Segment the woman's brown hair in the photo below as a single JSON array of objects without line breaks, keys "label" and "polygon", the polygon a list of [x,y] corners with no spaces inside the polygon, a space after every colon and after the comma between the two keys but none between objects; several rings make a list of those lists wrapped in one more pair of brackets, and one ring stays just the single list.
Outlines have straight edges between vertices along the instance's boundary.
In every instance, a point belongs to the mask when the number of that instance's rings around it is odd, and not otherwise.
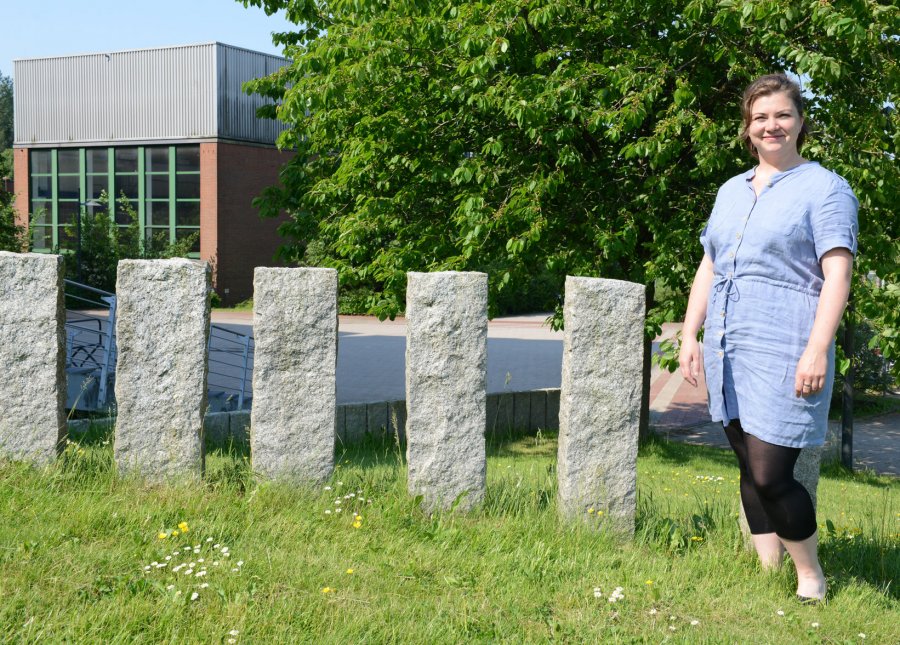
[{"label": "woman's brown hair", "polygon": [[743,122],[743,127],[740,137],[753,157],[758,158],[758,152],[750,140],[749,131],[752,115],[752,107],[755,101],[761,97],[783,92],[791,99],[803,123],[797,138],[797,150],[800,150],[809,132],[804,116],[803,103],[799,85],[784,74],[768,74],[760,77],[755,80],[745,89],[741,104],[741,110]]}]

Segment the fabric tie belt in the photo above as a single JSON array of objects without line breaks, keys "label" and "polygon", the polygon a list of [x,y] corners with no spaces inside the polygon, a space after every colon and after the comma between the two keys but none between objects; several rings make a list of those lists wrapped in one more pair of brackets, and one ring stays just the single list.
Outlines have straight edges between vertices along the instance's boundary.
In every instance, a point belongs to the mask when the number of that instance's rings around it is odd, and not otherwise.
[{"label": "fabric tie belt", "polygon": [[723,276],[718,276],[713,285],[717,294],[724,293],[726,300],[738,301],[740,297],[739,291],[732,275],[730,274]]}]

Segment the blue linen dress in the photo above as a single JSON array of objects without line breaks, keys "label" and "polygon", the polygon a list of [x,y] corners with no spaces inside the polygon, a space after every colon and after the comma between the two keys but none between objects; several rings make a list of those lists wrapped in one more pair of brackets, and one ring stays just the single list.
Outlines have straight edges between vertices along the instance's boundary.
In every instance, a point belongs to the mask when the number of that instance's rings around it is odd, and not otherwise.
[{"label": "blue linen dress", "polygon": [[733,419],[740,419],[744,431],[770,443],[792,448],[823,445],[834,375],[834,341],[829,348],[825,388],[805,398],[794,395],[795,369],[810,336],[824,279],[820,259],[828,250],[843,247],[857,254],[858,203],[845,179],[813,162],[808,162],[772,176],[757,198],[751,183],[755,168],[729,179],[720,189],[709,220],[701,235],[702,246],[714,265],[714,280],[708,300],[703,343],[705,373],[711,418],[726,425]]}]

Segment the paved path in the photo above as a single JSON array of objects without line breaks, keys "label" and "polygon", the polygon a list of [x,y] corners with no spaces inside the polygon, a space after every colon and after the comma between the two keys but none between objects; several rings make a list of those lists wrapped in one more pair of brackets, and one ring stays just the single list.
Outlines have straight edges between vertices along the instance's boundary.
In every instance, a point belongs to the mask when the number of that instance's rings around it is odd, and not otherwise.
[{"label": "paved path", "polygon": [[[369,316],[341,316],[339,325],[338,376],[338,401],[343,403],[404,399],[405,319],[381,322]],[[546,314],[495,319],[488,324],[488,392],[517,391],[541,388],[559,388],[561,380],[562,332],[552,332],[545,324]],[[651,422],[656,431],[675,440],[728,448],[720,424],[711,423],[706,404],[705,382],[694,388],[677,373],[672,374],[654,367],[651,373]],[[869,468],[881,473],[900,476],[900,413],[856,421],[854,436],[854,460],[857,468]],[[213,322],[249,331],[252,320],[252,313],[227,311],[213,313]],[[680,325],[668,324],[658,341],[673,335]]]}]

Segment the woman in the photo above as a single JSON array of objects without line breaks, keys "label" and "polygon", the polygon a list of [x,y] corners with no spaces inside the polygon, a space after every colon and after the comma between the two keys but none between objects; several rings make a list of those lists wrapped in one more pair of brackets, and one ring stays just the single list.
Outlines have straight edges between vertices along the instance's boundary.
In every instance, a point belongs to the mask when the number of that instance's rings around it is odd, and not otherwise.
[{"label": "woman", "polygon": [[684,324],[679,361],[683,377],[696,387],[702,357],[697,333],[704,324],[703,357],[712,419],[721,422],[739,461],[741,497],[755,548],[764,567],[780,567],[785,549],[795,564],[798,579],[797,594],[802,602],[818,602],[826,596],[826,581],[817,557],[817,527],[814,507],[806,489],[793,478],[793,469],[802,447],[823,445],[834,374],[834,337],[848,298],[857,230],[857,201],[845,179],[802,157],[800,151],[807,133],[799,87],[783,74],[761,76],[746,89],[742,100],[743,140],[759,165],[727,181],[719,190],[711,217],[700,238],[705,254],[694,279]]}]

